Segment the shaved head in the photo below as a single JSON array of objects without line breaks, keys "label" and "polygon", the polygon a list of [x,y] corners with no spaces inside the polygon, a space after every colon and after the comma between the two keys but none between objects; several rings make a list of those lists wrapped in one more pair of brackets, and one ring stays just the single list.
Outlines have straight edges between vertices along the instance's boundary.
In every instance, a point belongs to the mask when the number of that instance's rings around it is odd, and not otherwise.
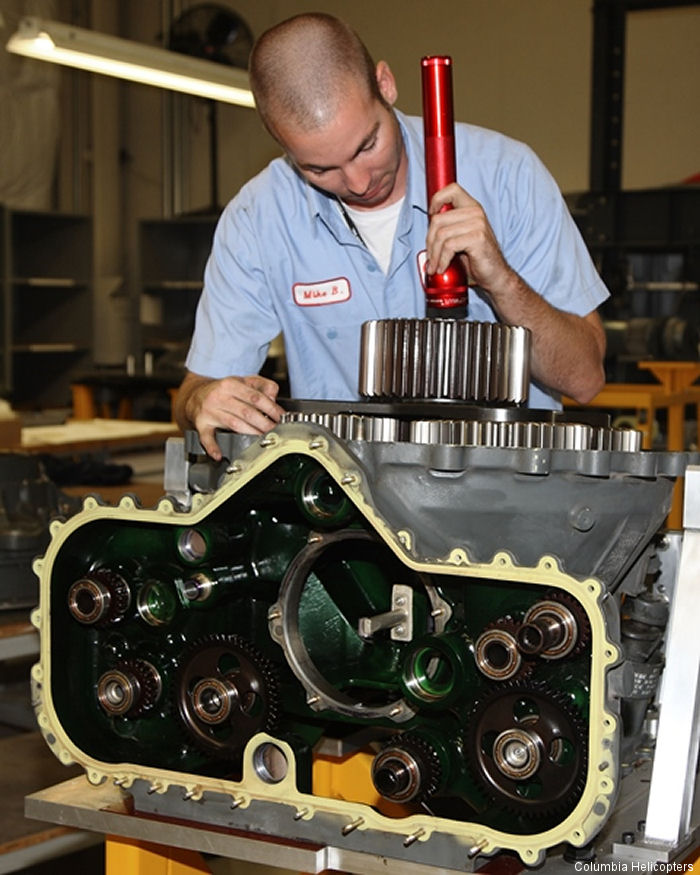
[{"label": "shaved head", "polygon": [[278,125],[315,130],[322,128],[333,119],[349,89],[356,88],[384,103],[377,82],[375,65],[366,48],[356,33],[339,19],[325,13],[309,13],[295,16],[273,27],[261,35],[253,48],[250,59],[250,80],[258,111],[269,132],[278,139]]}]

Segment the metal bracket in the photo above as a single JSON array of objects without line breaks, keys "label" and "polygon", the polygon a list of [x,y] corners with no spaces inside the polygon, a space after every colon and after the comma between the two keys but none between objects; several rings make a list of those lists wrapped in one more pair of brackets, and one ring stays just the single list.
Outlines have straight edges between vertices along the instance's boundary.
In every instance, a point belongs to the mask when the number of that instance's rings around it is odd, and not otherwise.
[{"label": "metal bracket", "polygon": [[679,566],[668,631],[665,668],[660,693],[660,711],[657,740],[652,772],[644,837],[645,842],[678,845],[687,842],[691,829],[690,820],[695,789],[696,767],[700,737],[700,703],[699,690],[700,668],[700,636],[697,629],[697,619],[700,615],[700,588],[697,583],[700,572],[700,466],[688,466],[685,477],[684,530]]},{"label": "metal bracket", "polygon": [[413,636],[413,590],[409,585],[395,584],[392,588],[392,595],[391,610],[371,617],[361,617],[358,622],[358,634],[365,639],[371,638],[375,633],[383,629],[390,629],[390,636],[393,641],[411,641]]}]

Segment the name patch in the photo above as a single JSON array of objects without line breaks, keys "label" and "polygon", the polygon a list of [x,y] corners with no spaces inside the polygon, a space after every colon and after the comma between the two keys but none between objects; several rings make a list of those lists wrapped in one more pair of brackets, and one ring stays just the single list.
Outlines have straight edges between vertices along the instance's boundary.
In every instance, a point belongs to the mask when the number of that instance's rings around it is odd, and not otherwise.
[{"label": "name patch", "polygon": [[295,283],[292,288],[295,303],[299,306],[318,306],[339,303],[351,299],[351,290],[349,281],[343,277],[313,283]]}]

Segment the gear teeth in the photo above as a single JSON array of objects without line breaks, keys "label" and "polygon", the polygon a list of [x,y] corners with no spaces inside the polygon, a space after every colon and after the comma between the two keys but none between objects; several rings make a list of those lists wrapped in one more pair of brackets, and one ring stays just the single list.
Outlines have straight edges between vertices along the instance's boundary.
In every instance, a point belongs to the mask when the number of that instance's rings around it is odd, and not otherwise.
[{"label": "gear teeth", "polygon": [[588,646],[591,640],[591,629],[587,614],[579,601],[572,595],[562,590],[552,590],[545,595],[546,600],[558,601],[570,609],[576,620],[578,636],[577,641],[569,656],[576,656],[581,654]]},{"label": "gear teeth", "polygon": [[143,658],[135,657],[118,662],[116,668],[127,673],[134,674],[139,684],[141,693],[138,700],[131,709],[125,715],[130,718],[139,717],[153,709],[159,699],[162,692],[162,681],[159,673],[155,666]]},{"label": "gear teeth", "polygon": [[[175,688],[175,710],[189,740],[197,746],[203,753],[223,759],[236,759],[251,736],[260,731],[273,733],[278,725],[281,711],[280,684],[277,672],[271,661],[246,639],[236,634],[214,633],[194,640],[184,652]],[[223,649],[241,663],[241,673],[248,672],[248,677],[259,690],[257,694],[262,700],[262,707],[259,714],[250,716],[245,730],[242,734],[234,724],[224,724],[221,738],[210,734],[194,712],[188,697],[191,692],[189,683],[201,679],[197,661],[218,649]],[[212,668],[205,659],[205,666],[208,670]]]},{"label": "gear teeth", "polygon": [[[541,682],[529,682],[510,681],[493,688],[472,710],[466,735],[468,763],[473,774],[488,797],[496,806],[512,814],[538,820],[570,812],[583,793],[585,787],[588,756],[587,751],[587,724],[564,694]],[[483,720],[490,711],[504,706],[508,699],[528,698],[540,699],[550,723],[557,716],[568,724],[575,743],[579,746],[578,751],[573,751],[574,760],[567,776],[565,765],[560,774],[549,776],[549,785],[542,788],[545,798],[529,799],[524,795],[519,798],[512,788],[518,786],[516,781],[500,773],[495,765],[491,768],[481,740],[512,728],[537,726],[542,714],[528,724],[528,718],[508,724],[508,720],[494,721],[497,725],[481,732]]]},{"label": "gear teeth", "polygon": [[442,785],[443,775],[441,762],[435,747],[426,739],[419,735],[409,732],[398,734],[389,739],[380,753],[394,748],[405,751],[419,763],[421,778],[421,790],[409,801],[422,804],[439,792]]}]

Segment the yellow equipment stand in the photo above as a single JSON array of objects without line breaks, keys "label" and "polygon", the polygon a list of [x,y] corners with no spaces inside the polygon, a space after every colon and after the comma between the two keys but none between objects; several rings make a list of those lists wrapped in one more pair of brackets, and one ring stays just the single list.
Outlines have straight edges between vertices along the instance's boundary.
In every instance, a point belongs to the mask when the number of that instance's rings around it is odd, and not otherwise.
[{"label": "yellow equipment stand", "polygon": [[211,871],[198,852],[186,849],[167,847],[139,840],[115,836],[107,836],[105,842],[105,875],[180,875],[210,875]]},{"label": "yellow equipment stand", "polygon": [[[200,875],[204,873],[210,875],[211,871],[199,852],[173,847],[168,847],[145,841],[108,834],[105,841],[105,875]],[[377,805],[388,814],[405,813],[401,807],[382,800],[374,787],[371,778],[371,765],[374,755],[372,751],[359,751],[343,758],[319,756],[315,758],[313,768],[313,780],[314,792],[320,795],[365,802]]]}]

